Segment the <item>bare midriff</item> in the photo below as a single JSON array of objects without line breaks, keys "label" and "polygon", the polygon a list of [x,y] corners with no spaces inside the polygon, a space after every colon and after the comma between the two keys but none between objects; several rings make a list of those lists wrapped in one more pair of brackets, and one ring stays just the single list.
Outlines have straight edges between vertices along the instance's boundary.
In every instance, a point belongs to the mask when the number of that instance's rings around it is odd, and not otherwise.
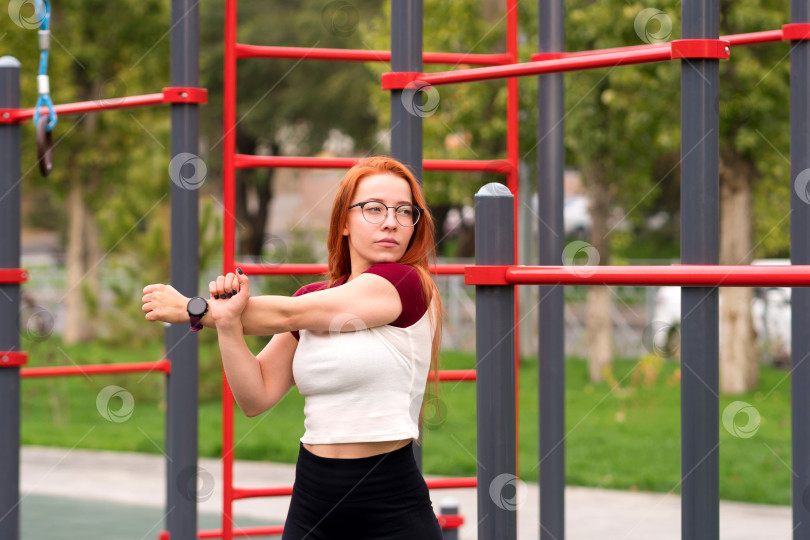
[{"label": "bare midriff", "polygon": [[354,443],[314,444],[302,443],[304,448],[313,454],[326,458],[347,459],[367,457],[394,451],[407,445],[412,439],[404,439],[406,440],[372,442]]}]

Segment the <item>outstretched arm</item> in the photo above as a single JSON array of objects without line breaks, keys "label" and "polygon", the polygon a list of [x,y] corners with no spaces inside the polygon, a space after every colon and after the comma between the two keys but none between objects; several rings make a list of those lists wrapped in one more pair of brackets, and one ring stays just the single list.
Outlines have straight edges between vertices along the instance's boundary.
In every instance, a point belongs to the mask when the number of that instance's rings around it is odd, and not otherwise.
[{"label": "outstretched arm", "polygon": [[[353,331],[388,324],[396,319],[403,310],[399,294],[393,284],[383,277],[373,274],[363,274],[341,286],[314,292],[297,297],[269,296],[250,297],[248,276],[230,273],[224,276],[220,276],[209,284],[209,307],[218,302],[245,302],[240,321],[244,335],[273,335],[300,329],[328,331]],[[160,321],[177,324],[190,322],[186,307],[189,300],[170,285],[154,284],[144,288],[143,307],[147,320]],[[201,322],[206,327],[217,327],[210,307]]]}]

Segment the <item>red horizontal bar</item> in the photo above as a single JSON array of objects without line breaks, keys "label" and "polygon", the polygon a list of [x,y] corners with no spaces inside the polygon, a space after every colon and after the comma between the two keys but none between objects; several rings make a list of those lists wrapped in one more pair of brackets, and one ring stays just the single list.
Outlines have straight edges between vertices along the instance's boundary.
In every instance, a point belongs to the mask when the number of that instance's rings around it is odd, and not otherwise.
[{"label": "red horizontal bar", "polygon": [[[339,158],[279,156],[263,156],[236,154],[234,164],[237,169],[250,168],[312,168],[347,169],[357,164],[363,158]],[[512,164],[506,160],[451,160],[425,159],[422,166],[425,170],[448,171],[475,171],[510,174],[513,168]]]},{"label": "red horizontal bar", "polygon": [[66,376],[111,374],[158,371],[169,375],[171,369],[171,362],[165,359],[154,362],[111,364],[79,365],[73,366],[39,367],[22,368],[20,373],[21,377],[28,378]]},{"label": "red horizontal bar", "polygon": [[464,524],[464,520],[463,516],[459,515],[436,515],[441,529],[446,530],[458,529]]},{"label": "red horizontal bar", "polygon": [[[597,55],[607,53],[617,53],[671,48],[671,42],[663,42],[650,44],[582,51],[546,53],[536,53],[531,56],[531,61],[537,61],[553,59],[570,58]],[[730,46],[741,46],[745,45],[778,42],[783,40],[783,30],[768,31],[749,33],[726,35],[719,38],[720,40],[729,42]]]},{"label": "red horizontal bar", "polygon": [[[432,85],[437,85],[534,75],[600,68],[643,63],[671,61],[671,52],[669,47],[653,47],[643,49],[617,52],[599,53],[584,56],[489,67],[466,69],[445,72],[421,74],[418,81]],[[382,77],[384,89],[391,89],[394,87],[386,87],[386,73]]]},{"label": "red horizontal bar", "polygon": [[[235,266],[240,267],[246,275],[318,275],[325,274],[328,270],[327,264],[288,264],[270,265],[248,264],[236,263]],[[465,265],[461,264],[446,264],[442,265],[431,265],[431,273],[441,275],[461,275],[465,273]]]},{"label": "red horizontal bar", "polygon": [[[296,59],[329,60],[381,62],[390,62],[391,56],[391,51],[321,48],[262,46],[261,46],[236,43],[236,58],[273,58]],[[503,65],[512,62],[509,54],[472,54],[423,52],[423,62],[433,64]]]},{"label": "red horizontal bar", "polygon": [[19,367],[28,363],[28,353],[23,351],[0,351],[0,368],[5,367]]},{"label": "red horizontal bar", "polygon": [[465,270],[465,283],[471,285],[494,285],[521,284],[550,285],[554,284],[573,285],[622,285],[655,286],[669,285],[676,286],[740,286],[744,287],[767,286],[810,286],[810,266],[794,265],[769,266],[765,265],[741,266],[679,265],[667,266],[570,266],[493,266],[483,267],[467,266]]},{"label": "red horizontal bar", "polygon": [[425,479],[427,485],[429,489],[445,489],[466,488],[477,487],[477,477],[466,477],[464,478],[449,478]]},{"label": "red horizontal bar", "polygon": [[7,269],[3,268],[5,269],[0,269],[0,284],[8,284],[23,283],[27,281],[29,276],[27,269]]},{"label": "red horizontal bar", "polygon": [[[439,370],[439,381],[476,381],[476,370],[471,369],[469,370]],[[432,371],[428,375],[428,380],[436,379]]]},{"label": "red horizontal bar", "polygon": [[[233,537],[251,537],[273,535],[278,535],[282,534],[284,525],[257,527],[238,527],[234,525],[232,533]],[[200,530],[198,533],[198,538],[202,539],[213,538],[222,538],[223,534],[222,529],[211,529],[209,530]],[[166,535],[165,540],[169,539]],[[162,536],[160,540],[164,540],[164,539]]]},{"label": "red horizontal bar", "polygon": [[232,492],[234,500],[250,498],[265,497],[288,496],[292,494],[293,486],[276,486],[278,487],[254,488],[240,488],[234,487]]},{"label": "red horizontal bar", "polygon": [[[290,496],[293,490],[293,486],[278,486],[276,487],[254,488],[240,488],[234,487],[232,492],[234,500],[251,498],[285,496]],[[464,478],[448,478],[426,479],[427,486],[431,489],[447,489],[477,487],[477,480],[474,476]]]},{"label": "red horizontal bar", "polygon": [[[207,90],[199,88],[175,87],[169,87],[158,93],[136,96],[101,98],[97,100],[55,105],[54,109],[57,115],[67,115],[126,108],[132,108],[182,102],[193,103],[205,103],[207,99]],[[23,122],[33,118],[35,111],[34,107],[25,109],[0,109],[0,123],[8,123]],[[48,115],[47,110],[43,109],[42,114]]]},{"label": "red horizontal bar", "polygon": [[737,46],[778,42],[783,40],[783,35],[782,30],[774,30],[770,31],[767,31],[729,35],[720,37],[721,40],[728,41],[732,47]]}]

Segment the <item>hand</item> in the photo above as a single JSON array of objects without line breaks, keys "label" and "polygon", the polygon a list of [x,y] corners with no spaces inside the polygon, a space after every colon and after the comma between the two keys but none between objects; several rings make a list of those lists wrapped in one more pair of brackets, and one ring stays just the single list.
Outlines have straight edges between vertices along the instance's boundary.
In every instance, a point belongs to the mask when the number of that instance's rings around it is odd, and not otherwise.
[{"label": "hand", "polygon": [[229,273],[223,276],[219,276],[216,280],[209,283],[209,289],[211,297],[208,301],[210,314],[217,328],[227,326],[236,322],[241,324],[241,315],[245,308],[250,297],[249,282],[248,277],[240,272],[239,274]]},{"label": "hand", "polygon": [[175,288],[170,285],[160,284],[151,284],[146,286],[143,290],[144,295],[142,299],[143,303],[142,309],[146,314],[145,318],[149,321],[159,321],[176,324],[185,323],[189,323],[189,318],[187,310],[187,306],[189,299],[178,292]]}]

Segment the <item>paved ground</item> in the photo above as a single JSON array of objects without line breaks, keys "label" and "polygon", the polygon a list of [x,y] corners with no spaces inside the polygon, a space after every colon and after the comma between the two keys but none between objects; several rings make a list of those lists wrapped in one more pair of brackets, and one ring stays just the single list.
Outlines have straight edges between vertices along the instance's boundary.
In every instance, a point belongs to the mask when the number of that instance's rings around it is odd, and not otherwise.
[{"label": "paved ground", "polygon": [[[127,453],[24,447],[21,454],[21,479],[23,540],[81,540],[155,539],[162,524],[165,497],[164,460],[159,456]],[[566,539],[680,540],[680,499],[673,495],[635,493],[571,487],[566,490]],[[790,508],[727,502],[722,502],[720,520],[722,540],[788,540],[792,537]],[[218,460],[202,459],[200,463],[200,521],[203,528],[218,528],[218,513],[221,508],[221,467]],[[282,523],[289,503],[288,497],[238,501],[235,505],[237,524],[247,526]],[[295,466],[249,462],[236,462],[235,475],[238,486],[292,485]],[[459,534],[462,540],[476,540],[476,498],[474,489],[438,490],[431,494],[435,509],[445,497],[455,497],[467,522]],[[526,497],[518,506],[519,539],[538,539],[538,490],[536,484],[526,484]]]}]

